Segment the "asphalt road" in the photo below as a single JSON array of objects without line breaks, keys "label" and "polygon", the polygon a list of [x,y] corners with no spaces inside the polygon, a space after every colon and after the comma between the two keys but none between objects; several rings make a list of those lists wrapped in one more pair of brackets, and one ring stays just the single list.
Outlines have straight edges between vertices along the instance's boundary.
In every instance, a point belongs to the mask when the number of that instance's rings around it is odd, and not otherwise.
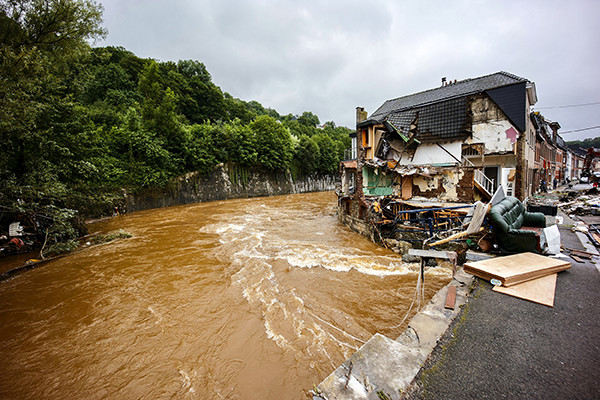
[{"label": "asphalt road", "polygon": [[[578,263],[572,260],[573,268],[558,274],[554,307],[552,308],[491,291],[490,283],[478,279],[474,295],[442,339],[406,394],[409,399],[600,399],[600,301],[600,273],[593,263]],[[566,229],[561,229],[563,245],[583,249],[575,234]]]}]

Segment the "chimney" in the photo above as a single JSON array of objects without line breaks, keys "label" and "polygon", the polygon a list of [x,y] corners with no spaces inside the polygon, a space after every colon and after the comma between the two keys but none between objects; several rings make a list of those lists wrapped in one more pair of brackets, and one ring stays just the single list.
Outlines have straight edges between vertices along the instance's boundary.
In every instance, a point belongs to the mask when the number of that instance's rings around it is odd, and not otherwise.
[{"label": "chimney", "polygon": [[367,117],[368,113],[364,110],[364,107],[356,107],[356,124],[358,124],[363,121],[367,119]]},{"label": "chimney", "polygon": [[446,77],[442,77],[441,80],[442,86],[446,86]]}]

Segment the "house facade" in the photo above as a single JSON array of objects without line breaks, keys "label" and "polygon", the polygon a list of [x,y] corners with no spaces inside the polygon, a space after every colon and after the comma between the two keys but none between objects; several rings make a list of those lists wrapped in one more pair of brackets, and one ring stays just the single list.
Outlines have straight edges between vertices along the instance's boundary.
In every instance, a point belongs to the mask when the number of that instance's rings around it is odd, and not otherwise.
[{"label": "house facade", "polygon": [[486,76],[450,83],[443,81],[441,87],[387,101],[370,115],[362,108],[357,108],[356,140],[357,144],[357,159],[340,164],[342,186],[338,194],[341,209],[344,214],[363,220],[370,205],[379,198],[386,197],[415,201],[435,201],[447,203],[471,203],[477,200],[489,200],[499,185],[508,194],[522,199],[532,194],[536,189],[534,182],[536,166],[536,130],[531,121],[529,108],[537,102],[535,83],[506,72],[500,72]]},{"label": "house facade", "polygon": [[568,149],[564,140],[558,132],[560,128],[560,123],[546,120],[539,112],[533,112],[530,116],[532,124],[536,131],[536,149],[535,160],[534,181],[539,184],[542,180],[546,182],[550,189],[555,179],[560,185],[567,180],[577,179],[580,175],[576,173],[578,166],[578,160],[573,152]]}]

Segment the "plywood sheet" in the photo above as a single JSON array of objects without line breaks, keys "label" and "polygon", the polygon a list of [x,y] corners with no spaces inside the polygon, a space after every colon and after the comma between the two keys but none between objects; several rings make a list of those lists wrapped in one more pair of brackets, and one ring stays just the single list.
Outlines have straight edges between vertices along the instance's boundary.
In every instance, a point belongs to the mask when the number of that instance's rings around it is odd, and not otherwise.
[{"label": "plywood sheet", "polygon": [[551,307],[553,307],[557,277],[556,273],[549,275],[508,287],[500,286],[496,286],[492,289],[497,292],[502,293]]},{"label": "plywood sheet", "polygon": [[474,262],[469,262],[464,264],[464,271],[487,280],[496,279],[500,281],[503,286],[510,286],[565,270],[571,268],[570,262],[558,259],[548,257],[533,253],[522,253],[518,254]]}]

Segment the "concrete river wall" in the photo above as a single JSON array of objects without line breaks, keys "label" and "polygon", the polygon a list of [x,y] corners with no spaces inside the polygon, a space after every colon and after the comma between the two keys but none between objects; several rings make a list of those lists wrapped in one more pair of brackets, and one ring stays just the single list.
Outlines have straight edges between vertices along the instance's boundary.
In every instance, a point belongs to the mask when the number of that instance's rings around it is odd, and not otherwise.
[{"label": "concrete river wall", "polygon": [[335,190],[338,176],[315,174],[294,179],[289,171],[270,171],[263,169],[238,166],[231,164],[221,164],[208,174],[193,172],[181,176],[172,180],[166,188],[156,189],[145,189],[125,197],[127,211],[139,211],[148,209],[219,200],[268,196]]}]

